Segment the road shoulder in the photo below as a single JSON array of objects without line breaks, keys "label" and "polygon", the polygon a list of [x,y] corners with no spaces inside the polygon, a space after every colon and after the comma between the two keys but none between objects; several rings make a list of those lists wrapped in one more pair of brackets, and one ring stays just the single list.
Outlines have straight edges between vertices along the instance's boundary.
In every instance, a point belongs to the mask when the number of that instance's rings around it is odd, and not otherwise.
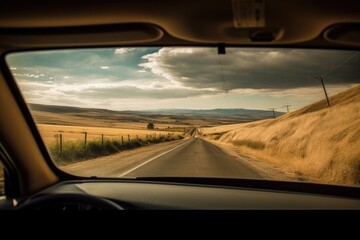
[{"label": "road shoulder", "polygon": [[236,147],[230,144],[217,141],[201,137],[201,139],[215,145],[221,149],[227,154],[232,156],[245,165],[249,166],[249,167],[254,169],[265,179],[284,181],[299,181],[299,180],[296,174],[291,172],[287,172],[272,164],[255,158],[250,157],[244,154]]}]

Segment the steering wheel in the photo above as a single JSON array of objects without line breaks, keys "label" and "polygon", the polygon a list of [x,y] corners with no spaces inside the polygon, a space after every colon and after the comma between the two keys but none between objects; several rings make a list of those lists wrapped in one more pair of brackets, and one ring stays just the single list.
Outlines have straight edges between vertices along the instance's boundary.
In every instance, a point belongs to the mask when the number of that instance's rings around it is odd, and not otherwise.
[{"label": "steering wheel", "polygon": [[68,193],[58,193],[54,194],[48,194],[38,195],[29,199],[20,205],[15,209],[20,210],[58,210],[63,211],[86,210],[125,210],[121,206],[107,199],[93,196],[88,194]]}]

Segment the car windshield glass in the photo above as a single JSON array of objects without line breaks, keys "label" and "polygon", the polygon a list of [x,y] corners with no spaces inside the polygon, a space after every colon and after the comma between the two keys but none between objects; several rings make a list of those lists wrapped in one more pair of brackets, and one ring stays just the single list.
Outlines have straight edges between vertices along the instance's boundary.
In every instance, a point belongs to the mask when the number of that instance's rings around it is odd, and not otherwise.
[{"label": "car windshield glass", "polygon": [[218,54],[217,47],[133,47],[129,48],[102,48],[55,50],[10,53],[6,57],[7,64],[27,103],[50,155],[58,168],[73,175],[105,177],[203,177],[315,182],[340,185],[360,186],[360,70],[359,51],[253,48],[226,48],[225,54]]}]

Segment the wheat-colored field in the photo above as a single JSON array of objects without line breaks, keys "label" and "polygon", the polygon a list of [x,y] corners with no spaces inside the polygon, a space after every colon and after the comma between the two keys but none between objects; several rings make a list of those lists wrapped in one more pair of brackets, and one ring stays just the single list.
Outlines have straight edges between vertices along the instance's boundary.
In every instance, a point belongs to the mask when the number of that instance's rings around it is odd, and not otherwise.
[{"label": "wheat-colored field", "polygon": [[74,126],[81,126],[96,127],[111,128],[138,129],[142,129],[146,130],[147,122],[156,122],[155,127],[161,130],[169,128],[182,128],[189,126],[185,124],[175,124],[171,121],[165,117],[147,118],[142,119],[142,122],[140,122],[136,119],[132,120],[130,119],[121,119],[125,116],[113,116],[109,119],[93,118],[90,116],[74,116],[73,114],[55,113],[32,110],[32,114],[35,120],[39,124],[61,125]]},{"label": "wheat-colored field", "polygon": [[58,138],[59,134],[62,134],[63,141],[69,141],[84,140],[86,131],[87,135],[87,140],[100,139],[102,134],[104,134],[104,138],[116,139],[116,138],[120,139],[122,135],[126,142],[130,136],[130,139],[136,138],[145,139],[146,137],[163,135],[168,134],[181,134],[184,132],[162,131],[156,130],[138,129],[134,129],[134,125],[130,123],[131,127],[123,123],[123,128],[117,128],[95,127],[86,127],[61,125],[41,124],[37,124],[40,133],[46,145],[54,142]]},{"label": "wheat-colored field", "polygon": [[360,85],[349,90],[334,96],[330,98],[331,107],[327,109],[325,101],[316,103],[294,112],[275,119],[264,120],[245,124],[239,124],[199,129],[203,134],[214,138],[224,142],[239,146],[242,152],[257,158],[274,163],[287,170],[293,171],[312,181],[340,184],[353,185],[360,185]]}]

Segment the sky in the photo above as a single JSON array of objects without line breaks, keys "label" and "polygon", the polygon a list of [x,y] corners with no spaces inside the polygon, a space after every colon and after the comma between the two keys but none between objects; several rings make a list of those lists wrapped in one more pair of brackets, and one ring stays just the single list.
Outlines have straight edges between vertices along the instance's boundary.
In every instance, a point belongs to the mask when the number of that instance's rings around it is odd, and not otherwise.
[{"label": "sky", "polygon": [[142,48],[109,48],[60,50],[12,53],[6,56],[7,63],[27,102],[42,104],[110,109],[115,110],[142,110],[175,108],[182,109],[242,108],[253,109],[263,109],[274,108],[278,111],[286,111],[285,105],[290,105],[290,109],[294,110],[311,103],[324,98],[324,94],[320,81],[315,77],[323,75],[329,96],[360,84],[360,55],[354,51],[347,51],[292,49],[226,48],[226,55],[217,55],[217,48],[152,47]]}]

